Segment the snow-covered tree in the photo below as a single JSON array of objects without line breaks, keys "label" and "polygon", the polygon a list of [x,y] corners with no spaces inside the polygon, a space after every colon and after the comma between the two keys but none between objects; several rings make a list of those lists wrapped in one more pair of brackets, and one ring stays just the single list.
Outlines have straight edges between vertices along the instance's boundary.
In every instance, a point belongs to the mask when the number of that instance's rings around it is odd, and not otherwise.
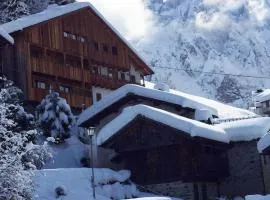
[{"label": "snow-covered tree", "polygon": [[54,4],[54,3],[60,5],[64,5],[75,2],[75,0],[51,0],[51,2],[49,3]]},{"label": "snow-covered tree", "polygon": [[42,11],[46,9],[50,3],[51,4],[66,5],[66,4],[75,2],[75,0],[1,0],[0,3],[0,23],[6,23],[10,21],[15,20],[21,17],[28,15],[37,13]]},{"label": "snow-covered tree", "polygon": [[50,137],[58,138],[62,141],[70,136],[70,131],[74,121],[74,117],[71,111],[70,107],[67,103],[65,99],[61,98],[58,93],[52,91],[43,99],[41,103],[37,108],[37,109],[39,116],[39,122],[40,126],[43,131],[45,136]]},{"label": "snow-covered tree", "polygon": [[21,105],[23,100],[22,95],[22,91],[14,86],[12,82],[7,80],[4,78],[0,78],[0,199],[30,199],[32,191],[30,171],[25,171],[25,169],[40,169],[50,157],[46,144],[44,145],[36,145],[37,130],[35,128],[34,117],[30,114],[27,113]]},{"label": "snow-covered tree", "polygon": [[27,5],[25,0],[6,0],[2,2],[0,8],[1,12],[0,17],[2,23],[5,23],[19,18],[20,17],[25,16],[30,14],[29,6]]}]

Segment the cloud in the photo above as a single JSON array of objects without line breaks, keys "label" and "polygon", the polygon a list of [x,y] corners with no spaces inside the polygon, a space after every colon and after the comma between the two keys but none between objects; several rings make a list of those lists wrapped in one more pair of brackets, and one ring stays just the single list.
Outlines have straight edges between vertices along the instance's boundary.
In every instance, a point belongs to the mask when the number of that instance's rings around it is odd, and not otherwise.
[{"label": "cloud", "polygon": [[195,23],[198,28],[200,28],[208,30],[227,30],[232,25],[232,21],[231,20],[228,16],[223,13],[219,12],[217,12],[210,14],[206,12],[201,12],[196,15]]},{"label": "cloud", "polygon": [[[113,26],[129,40],[133,40],[142,37],[147,34],[150,30],[152,25],[152,15],[151,11],[147,10],[144,5],[143,0],[113,0],[115,1],[109,0],[87,0],[91,3],[96,7]],[[86,1],[84,0],[77,0],[80,1]]]}]

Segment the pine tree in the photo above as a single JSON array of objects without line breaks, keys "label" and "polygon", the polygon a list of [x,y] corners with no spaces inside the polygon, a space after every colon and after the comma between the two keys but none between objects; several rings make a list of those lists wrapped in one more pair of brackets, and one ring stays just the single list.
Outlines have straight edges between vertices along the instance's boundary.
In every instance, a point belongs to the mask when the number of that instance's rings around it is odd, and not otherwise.
[{"label": "pine tree", "polygon": [[45,136],[50,137],[58,138],[62,141],[70,136],[70,131],[74,121],[74,117],[71,111],[70,107],[67,103],[65,99],[61,98],[58,93],[52,91],[42,101],[40,105],[37,108],[37,109],[39,116],[39,122],[40,126],[43,131]]},{"label": "pine tree", "polygon": [[48,7],[49,4],[53,4],[64,5],[75,2],[75,0],[2,0],[4,1],[0,1],[0,23],[6,23],[28,15],[33,14],[40,12],[44,10]]},{"label": "pine tree", "polygon": [[35,140],[37,136],[37,131],[35,128],[34,117],[30,114],[26,113],[21,105],[23,100],[22,95],[22,91],[14,86],[12,82],[4,78],[0,78],[0,192],[0,199],[16,199],[20,200],[27,199],[31,199],[32,187],[30,174],[23,169],[40,169],[50,157],[47,146],[45,145],[35,145]]},{"label": "pine tree", "polygon": [[51,0],[51,4],[55,4],[53,3],[60,5],[64,5],[75,2],[75,0]]}]

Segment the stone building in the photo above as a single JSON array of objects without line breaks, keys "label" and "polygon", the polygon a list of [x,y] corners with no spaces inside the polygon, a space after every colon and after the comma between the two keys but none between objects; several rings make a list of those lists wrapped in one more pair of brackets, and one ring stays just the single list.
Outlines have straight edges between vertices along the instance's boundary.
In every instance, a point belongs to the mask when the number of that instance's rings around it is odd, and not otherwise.
[{"label": "stone building", "polygon": [[166,90],[162,87],[126,85],[110,94],[81,114],[78,121],[81,126],[86,127],[93,126],[97,128],[97,156],[96,165],[102,167],[110,167],[117,170],[125,168],[131,170],[133,181],[151,191],[163,194],[182,198],[186,200],[206,200],[214,199],[219,196],[235,197],[250,194],[263,194],[269,190],[268,162],[265,162],[265,156],[259,154],[256,141],[270,130],[270,117],[261,117],[249,111],[233,107],[211,100],[173,90]]}]

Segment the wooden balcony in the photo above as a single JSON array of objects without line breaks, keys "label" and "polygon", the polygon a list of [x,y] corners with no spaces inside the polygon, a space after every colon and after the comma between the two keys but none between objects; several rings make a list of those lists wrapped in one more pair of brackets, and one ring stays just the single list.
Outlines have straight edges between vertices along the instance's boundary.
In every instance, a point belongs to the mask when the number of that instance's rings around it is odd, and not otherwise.
[{"label": "wooden balcony", "polygon": [[127,84],[127,82],[119,80],[113,79],[108,77],[97,75],[92,75],[91,80],[92,85],[94,86],[110,89],[116,89],[126,84]]},{"label": "wooden balcony", "polygon": [[64,64],[59,64],[48,61],[46,61],[36,58],[32,58],[31,61],[32,71],[35,72],[53,76],[57,76],[63,78],[71,80],[82,81],[83,79],[82,73],[82,69],[74,67],[69,67],[62,65]]},{"label": "wooden balcony", "polygon": [[123,80],[119,80],[116,78],[111,78],[107,76],[103,76],[98,74],[91,74],[89,70],[76,67],[67,66],[50,61],[46,60],[45,61],[41,59],[32,57],[31,60],[32,71],[36,73],[39,73],[56,77],[63,78],[67,80],[72,80],[87,83],[85,84],[90,84],[97,87],[100,87],[113,90],[118,88],[124,85],[130,83],[128,82]]},{"label": "wooden balcony", "polygon": [[[92,105],[92,97],[81,94],[77,94],[71,93],[60,92],[56,90],[56,92],[58,92],[62,98],[65,98],[70,106],[74,108],[82,108],[80,107],[84,104],[87,107],[91,105]],[[39,102],[48,94],[48,90],[36,88],[31,88],[30,93],[29,100]]]}]

